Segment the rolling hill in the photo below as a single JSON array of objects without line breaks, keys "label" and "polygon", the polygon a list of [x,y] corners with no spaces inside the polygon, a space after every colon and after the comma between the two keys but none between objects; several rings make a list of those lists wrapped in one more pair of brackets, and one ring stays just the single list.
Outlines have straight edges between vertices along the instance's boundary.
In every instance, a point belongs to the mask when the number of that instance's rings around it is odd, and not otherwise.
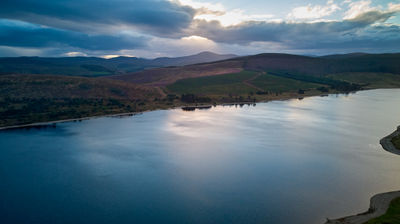
[{"label": "rolling hill", "polygon": [[318,57],[310,57],[294,55],[280,54],[262,54],[258,55],[240,58],[237,60],[242,60],[246,62],[244,68],[251,70],[265,70],[282,72],[297,73],[308,75],[314,75],[319,76],[333,73],[352,72],[376,72],[400,74],[400,54],[356,54],[338,55]]},{"label": "rolling hill", "polygon": [[226,61],[221,61],[214,63],[207,63],[191,65],[176,67],[171,67],[151,69],[129,74],[112,76],[107,78],[118,80],[139,84],[147,85],[152,86],[165,86],[171,84],[180,79],[200,77],[205,76],[209,76],[225,74],[240,72],[243,68],[243,62],[238,60],[230,60]]},{"label": "rolling hill", "polygon": [[[351,73],[373,73],[400,74],[400,54],[366,54],[356,53],[358,54],[337,55],[318,57],[313,57],[284,54],[261,54],[252,56],[240,57],[221,61],[178,67],[145,70],[140,72],[121,75],[112,77],[112,78],[140,84],[160,86],[165,86],[175,82],[179,79],[228,74],[235,70],[236,72],[244,70],[259,72],[267,72],[271,74],[288,78],[310,82],[326,84],[322,79],[332,79],[332,74]],[[359,80],[352,80],[362,82],[362,76]]]},{"label": "rolling hill", "polygon": [[[148,59],[124,58],[105,59],[84,57],[68,58],[1,58],[0,71],[11,68],[28,74],[0,75],[0,126],[14,125],[45,121],[75,118],[97,115],[125,113],[187,105],[229,103],[250,103],[269,100],[294,98],[331,93],[339,93],[376,88],[400,88],[400,54],[369,54],[358,53],[354,54],[316,57],[282,54],[264,54],[226,59],[219,61],[177,66],[148,69],[137,72],[127,72],[136,62]],[[204,53],[188,58],[163,58],[155,59],[152,66],[161,65],[190,63],[207,58],[211,53]],[[47,75],[30,75],[36,68],[38,73],[51,73]],[[64,76],[68,73],[75,76]]]}]

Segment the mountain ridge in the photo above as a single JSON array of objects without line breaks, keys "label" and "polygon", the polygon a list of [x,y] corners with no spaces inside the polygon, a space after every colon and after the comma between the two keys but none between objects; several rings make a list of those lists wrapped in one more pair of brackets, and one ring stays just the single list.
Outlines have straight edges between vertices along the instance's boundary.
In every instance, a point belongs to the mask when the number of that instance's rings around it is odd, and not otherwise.
[{"label": "mountain ridge", "polygon": [[0,74],[49,74],[75,76],[81,76],[92,77],[105,76],[140,71],[145,69],[172,66],[182,66],[191,64],[204,63],[228,59],[236,57],[238,55],[230,54],[218,54],[211,52],[202,52],[193,55],[178,57],[163,57],[152,59],[122,56],[108,59],[97,57],[85,57],[81,56],[73,57],[39,57],[35,56],[29,57],[4,57],[0,58]]}]

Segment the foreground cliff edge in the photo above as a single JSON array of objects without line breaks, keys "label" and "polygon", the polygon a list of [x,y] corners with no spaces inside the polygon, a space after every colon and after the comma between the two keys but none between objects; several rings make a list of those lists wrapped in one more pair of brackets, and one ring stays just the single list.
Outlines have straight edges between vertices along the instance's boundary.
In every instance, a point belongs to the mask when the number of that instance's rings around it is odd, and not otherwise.
[{"label": "foreground cliff edge", "polygon": [[[394,191],[392,192],[382,193],[373,196],[370,200],[370,206],[368,210],[364,213],[332,220],[327,220],[326,224],[362,224],[367,222],[373,219],[381,216],[385,214],[389,207],[391,202],[395,199],[400,197],[400,191]],[[382,145],[383,149],[387,151],[395,154],[400,155],[400,149],[395,146],[392,141],[394,138],[400,136],[400,126],[398,126],[396,131],[385,137],[380,140],[380,144]]]}]

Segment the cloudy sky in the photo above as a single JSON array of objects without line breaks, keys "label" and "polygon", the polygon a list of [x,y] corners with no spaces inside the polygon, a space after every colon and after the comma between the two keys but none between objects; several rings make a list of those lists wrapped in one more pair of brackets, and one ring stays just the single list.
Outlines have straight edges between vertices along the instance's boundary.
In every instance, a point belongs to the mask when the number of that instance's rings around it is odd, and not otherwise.
[{"label": "cloudy sky", "polygon": [[153,58],[163,56],[181,56],[206,51],[244,55],[266,52],[280,52],[311,55],[356,52],[400,52],[400,0],[278,0],[107,0],[0,0],[0,56],[96,56],[109,57],[121,55]]}]

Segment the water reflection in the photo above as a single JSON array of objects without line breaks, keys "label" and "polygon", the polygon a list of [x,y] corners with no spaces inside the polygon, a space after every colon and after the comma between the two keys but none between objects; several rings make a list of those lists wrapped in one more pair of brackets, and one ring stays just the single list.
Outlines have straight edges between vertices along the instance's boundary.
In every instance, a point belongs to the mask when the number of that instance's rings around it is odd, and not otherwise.
[{"label": "water reflection", "polygon": [[399,111],[400,90],[376,90],[347,95],[338,95],[261,103],[255,107],[238,105],[213,107],[206,110],[184,111],[180,109],[145,113],[141,115],[123,118],[102,118],[73,123],[60,123],[53,129],[12,130],[0,133],[0,199],[0,223],[21,223],[26,221],[40,223],[162,223],[324,223],[326,216],[331,218],[365,211],[371,194],[400,189],[400,168],[399,157],[382,150],[378,143],[380,138],[392,132],[400,122]]}]

